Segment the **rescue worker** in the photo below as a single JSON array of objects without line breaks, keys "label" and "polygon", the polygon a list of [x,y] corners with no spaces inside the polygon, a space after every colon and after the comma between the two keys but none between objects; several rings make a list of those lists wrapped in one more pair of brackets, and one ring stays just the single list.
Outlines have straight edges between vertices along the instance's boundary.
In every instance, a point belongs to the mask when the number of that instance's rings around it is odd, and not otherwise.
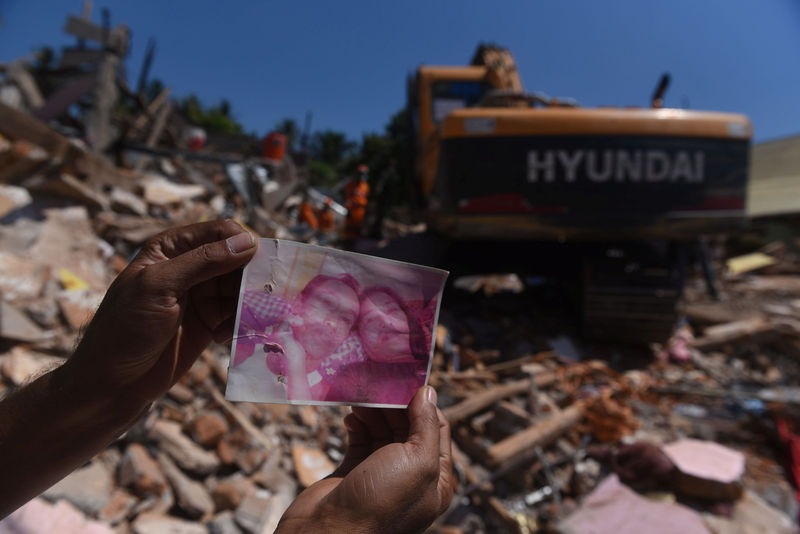
[{"label": "rescue worker", "polygon": [[307,224],[311,229],[315,231],[319,229],[319,223],[313,206],[308,197],[306,197],[299,208],[298,222]]},{"label": "rescue worker", "polygon": [[357,167],[356,177],[347,184],[345,188],[345,206],[348,210],[348,214],[345,222],[344,236],[345,240],[352,243],[360,237],[362,227],[366,213],[369,192],[368,175],[368,169],[366,165],[362,164]]},{"label": "rescue worker", "polygon": [[321,210],[319,210],[318,215],[319,231],[324,234],[329,235],[335,230],[335,215],[331,206],[333,202],[331,198],[326,198],[325,202]]}]

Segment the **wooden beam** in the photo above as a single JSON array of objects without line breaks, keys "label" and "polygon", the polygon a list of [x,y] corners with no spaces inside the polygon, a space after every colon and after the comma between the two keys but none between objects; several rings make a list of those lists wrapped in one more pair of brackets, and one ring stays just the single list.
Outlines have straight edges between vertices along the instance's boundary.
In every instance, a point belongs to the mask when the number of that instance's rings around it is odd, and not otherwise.
[{"label": "wooden beam", "polygon": [[[159,111],[151,131],[146,141],[145,146],[152,149],[156,144],[166,124],[166,122],[172,110],[172,102],[167,102]],[[150,159],[149,156],[140,155],[140,156],[135,165],[134,170],[136,172],[141,172]]]},{"label": "wooden beam", "polygon": [[25,66],[22,61],[15,61],[9,65],[6,71],[6,77],[16,84],[22,93],[30,109],[37,109],[44,105],[44,99],[40,90],[34,78]]},{"label": "wooden beam", "polygon": [[87,116],[86,127],[87,137],[94,151],[99,154],[105,151],[112,141],[111,126],[111,112],[117,98],[118,92],[116,83],[117,73],[120,58],[113,54],[107,53],[101,62],[97,75],[97,84],[94,97],[94,106]]},{"label": "wooden beam", "polygon": [[0,102],[0,134],[12,140],[21,139],[43,148],[52,159],[64,159],[71,146],[68,138],[53,130],[45,124],[25,113],[12,108]]},{"label": "wooden beam", "polygon": [[775,329],[775,327],[760,317],[753,318],[716,325],[705,329],[702,337],[694,339],[689,343],[693,347],[702,350],[706,350],[721,345],[738,342]]},{"label": "wooden beam", "polygon": [[557,379],[556,372],[547,372],[536,376],[532,379],[524,379],[494,386],[459,403],[443,410],[445,416],[452,425],[490,406],[496,402],[505,398],[524,393],[531,389],[534,382],[537,387],[542,387],[554,383]]},{"label": "wooden beam", "polygon": [[214,400],[227,412],[233,417],[246,433],[250,435],[256,442],[267,450],[273,450],[275,447],[274,443],[250,421],[250,419],[237,408],[225,399],[222,394],[213,383],[209,383],[207,388]]},{"label": "wooden beam", "polygon": [[80,39],[90,40],[104,45],[106,49],[119,53],[123,53],[127,47],[127,43],[119,27],[111,31],[106,32],[103,27],[95,24],[81,17],[70,15],[67,20],[64,29],[65,32]]},{"label": "wooden beam", "polygon": [[143,128],[150,117],[153,117],[158,110],[167,99],[170,94],[170,89],[165,87],[147,106],[145,112],[139,115],[136,119],[133,125],[134,129],[139,129]]},{"label": "wooden beam", "polygon": [[41,120],[46,121],[54,119],[60,116],[67,111],[69,107],[91,92],[95,87],[97,82],[95,74],[76,78],[68,81],[52,94],[44,105],[33,113],[35,117]]},{"label": "wooden beam", "polygon": [[523,455],[539,446],[547,445],[574,426],[583,418],[584,408],[582,402],[577,402],[560,412],[532,426],[497,443],[489,448],[487,452],[488,461],[492,465],[498,465],[511,460],[518,456]]},{"label": "wooden beam", "polygon": [[63,49],[59,64],[59,68],[69,68],[78,67],[87,64],[98,64],[106,52],[101,49]]}]

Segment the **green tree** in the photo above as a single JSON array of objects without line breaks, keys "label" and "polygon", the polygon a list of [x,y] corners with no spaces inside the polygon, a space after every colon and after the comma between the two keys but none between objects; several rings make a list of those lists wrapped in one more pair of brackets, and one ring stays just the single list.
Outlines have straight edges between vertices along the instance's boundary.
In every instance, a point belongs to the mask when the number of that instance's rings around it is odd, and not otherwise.
[{"label": "green tree", "polygon": [[331,187],[341,180],[359,147],[358,143],[348,138],[344,133],[328,129],[313,134],[310,144],[310,161],[309,166],[310,180],[312,185]]},{"label": "green tree", "polygon": [[346,134],[329,129],[316,133],[312,136],[310,150],[312,158],[335,167],[339,167],[358,147],[357,143],[347,138]]},{"label": "green tree", "polygon": [[300,135],[300,128],[297,122],[292,118],[285,118],[276,123],[274,130],[283,134],[286,138],[287,142],[287,146],[290,151],[293,151],[297,149],[297,145]]},{"label": "green tree", "polygon": [[144,94],[147,102],[152,102],[165,88],[165,84],[161,80],[157,78],[152,78],[147,84],[144,91]]},{"label": "green tree", "polygon": [[196,95],[191,94],[180,101],[180,109],[187,117],[191,122],[211,132],[216,132],[234,135],[243,135],[245,132],[243,125],[236,120],[232,115],[231,106],[227,100],[223,99],[218,106],[205,107]]}]

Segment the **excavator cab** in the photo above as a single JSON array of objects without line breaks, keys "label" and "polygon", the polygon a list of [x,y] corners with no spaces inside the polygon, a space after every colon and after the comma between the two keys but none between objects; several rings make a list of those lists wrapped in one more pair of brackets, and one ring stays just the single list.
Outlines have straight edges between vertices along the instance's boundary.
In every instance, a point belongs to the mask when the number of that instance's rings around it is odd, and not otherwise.
[{"label": "excavator cab", "polygon": [[503,48],[481,45],[469,67],[420,66],[412,85],[410,104],[416,136],[416,186],[430,224],[446,237],[457,239],[550,239],[624,237],[694,236],[703,231],[714,231],[743,223],[751,127],[748,117],[738,114],[662,108],[664,80],[660,85],[652,108],[582,108],[573,101],[525,93],[512,56]]}]

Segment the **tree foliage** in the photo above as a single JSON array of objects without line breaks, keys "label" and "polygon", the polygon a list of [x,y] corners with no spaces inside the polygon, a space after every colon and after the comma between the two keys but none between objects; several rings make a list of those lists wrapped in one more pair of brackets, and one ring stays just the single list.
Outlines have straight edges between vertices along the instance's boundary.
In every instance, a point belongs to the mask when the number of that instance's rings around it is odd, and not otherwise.
[{"label": "tree foliage", "polygon": [[[363,163],[370,168],[369,174],[373,192],[381,197],[379,201],[392,205],[406,202],[409,196],[404,178],[409,177],[412,145],[406,127],[406,109],[401,109],[390,118],[382,133],[370,132],[364,134],[359,142],[348,138],[345,133],[333,130],[316,131],[312,136],[310,144],[310,177],[312,185],[327,187],[331,187],[354,174],[357,166]],[[294,121],[287,119],[279,123],[278,130],[285,133],[292,130],[280,126]]]},{"label": "tree foliage", "polygon": [[196,95],[192,94],[180,100],[180,109],[187,117],[191,122],[211,132],[216,132],[235,135],[241,135],[245,134],[245,130],[242,124],[233,117],[230,103],[226,99],[221,100],[219,104],[210,106],[205,106]]},{"label": "tree foliage", "polygon": [[290,151],[294,151],[298,149],[297,144],[300,138],[300,128],[297,122],[291,118],[284,118],[276,124],[274,130],[281,133],[286,137],[287,147]]}]

